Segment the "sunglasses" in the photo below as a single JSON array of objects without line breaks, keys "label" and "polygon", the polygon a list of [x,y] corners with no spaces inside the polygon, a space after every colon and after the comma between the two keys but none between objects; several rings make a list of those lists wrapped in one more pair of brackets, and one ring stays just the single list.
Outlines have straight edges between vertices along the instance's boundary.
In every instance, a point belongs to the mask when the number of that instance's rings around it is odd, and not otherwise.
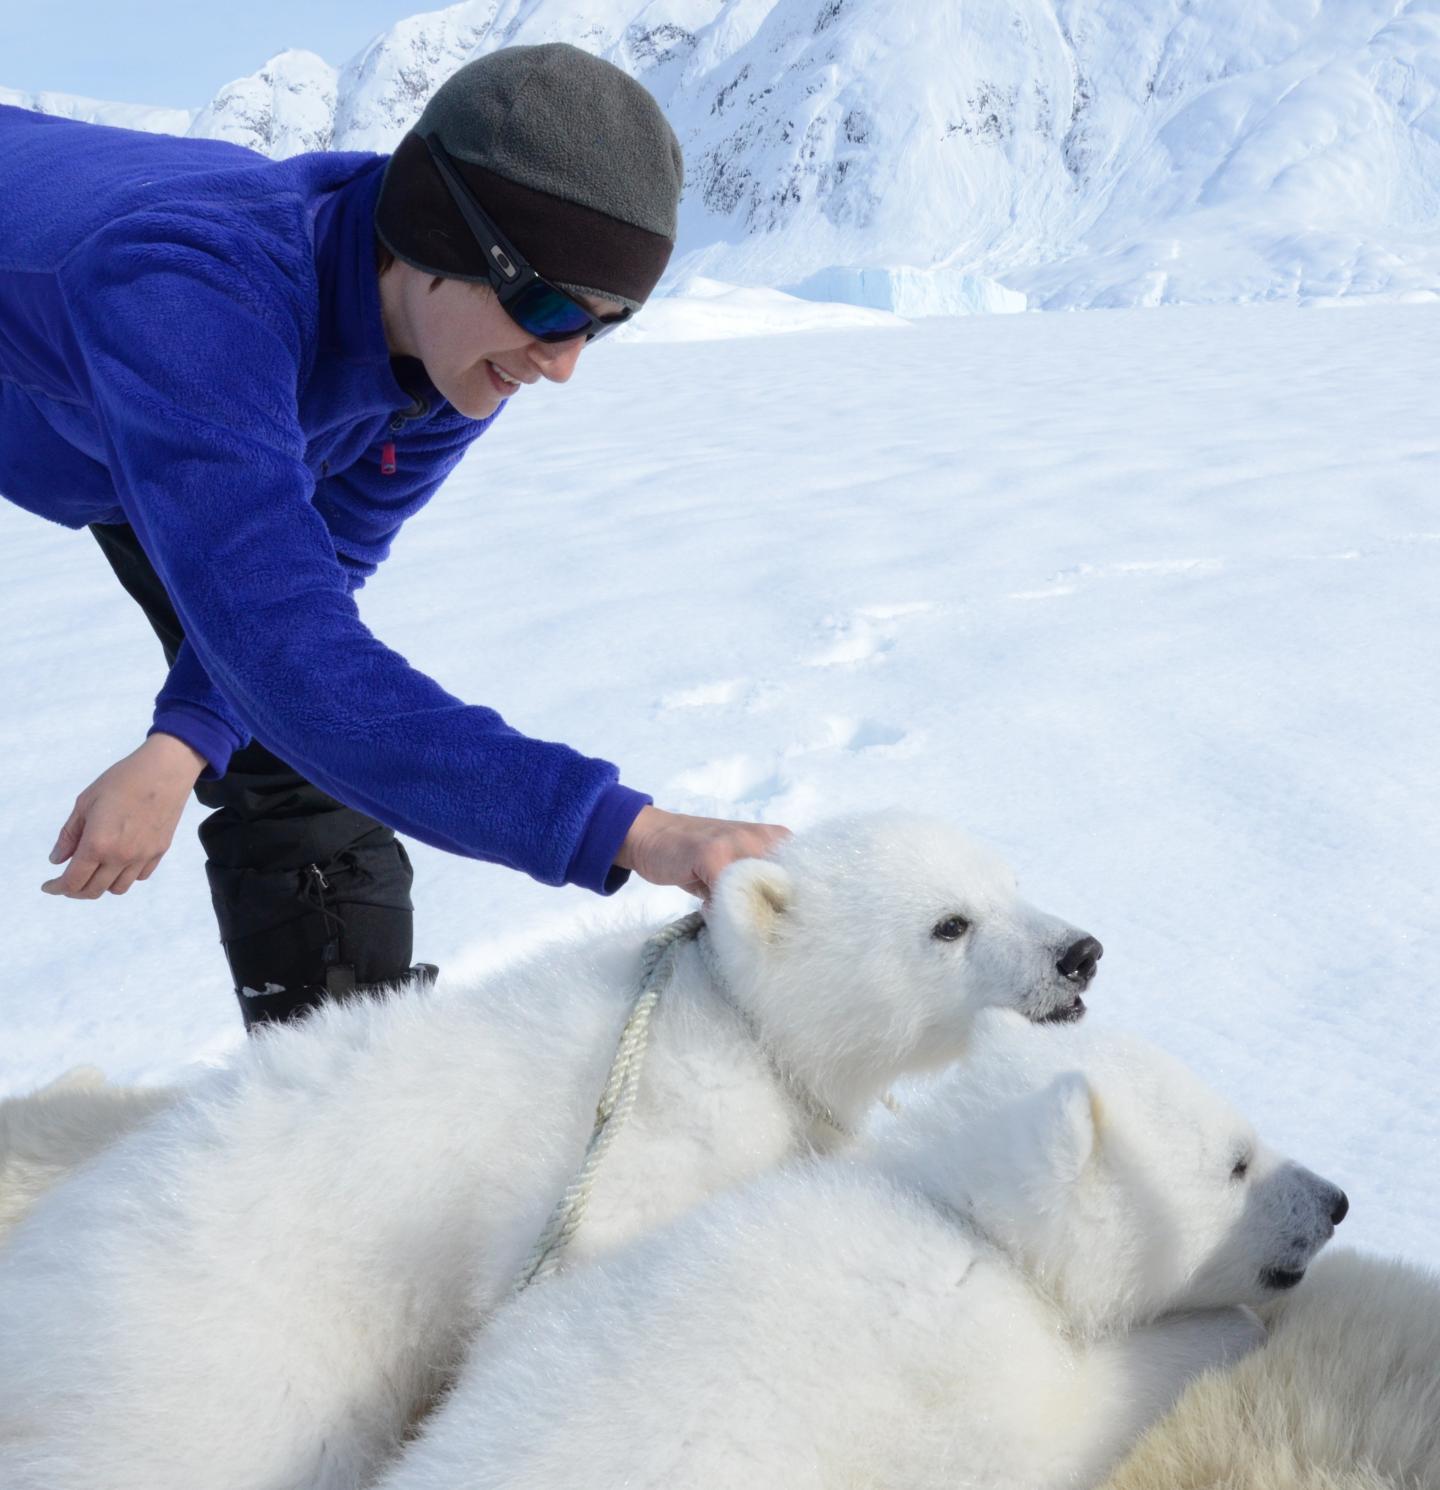
[{"label": "sunglasses", "polygon": [[600,319],[572,296],[540,276],[517,251],[481,207],[434,133],[424,136],[432,157],[452,198],[483,253],[487,274],[503,309],[524,331],[540,340],[556,344],[583,336],[589,343],[628,320],[633,312],[626,306],[619,315]]}]

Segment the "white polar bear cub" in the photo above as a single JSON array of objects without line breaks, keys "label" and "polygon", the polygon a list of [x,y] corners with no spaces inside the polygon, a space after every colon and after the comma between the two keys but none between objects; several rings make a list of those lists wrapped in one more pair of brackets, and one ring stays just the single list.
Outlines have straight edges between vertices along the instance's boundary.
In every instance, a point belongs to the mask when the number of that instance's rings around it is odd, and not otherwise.
[{"label": "white polar bear cub", "polygon": [[1045,1490],[1091,1486],[1200,1369],[1230,1361],[1259,1342],[1264,1328],[1245,1309],[1295,1282],[1346,1209],[1340,1190],[1261,1146],[1250,1127],[1181,1065],[1138,1041],[1081,1032],[1016,1030],[1013,1015],[983,1018],[972,1058],[925,1106],[900,1118],[869,1157],[810,1159],[754,1181],[583,1271],[534,1286],[479,1337],[454,1392],[376,1490],[669,1490],[836,1490],[879,1485],[891,1490]]},{"label": "white polar bear cub", "polygon": [[[504,1293],[580,1163],[636,983],[643,932],[632,930],[543,952],[469,990],[342,1005],[251,1044],[235,1065],[45,1197],[0,1255],[0,1486],[20,1490],[348,1490],[375,1471],[451,1375],[469,1335]],[[596,1255],[804,1148],[838,1141],[822,1114],[849,1130],[899,1074],[956,1060],[982,1005],[1010,1004],[1036,1019],[1076,1015],[1099,943],[1018,899],[1012,876],[993,858],[944,825],[894,814],[833,824],[784,844],[772,860],[738,862],[721,877],[708,918],[709,949],[686,944],[654,1016],[638,1102],[607,1156],[567,1261]]]},{"label": "white polar bear cub", "polygon": [[1194,1382],[1171,1412],[1148,1432],[1106,1484],[1106,1490],[1154,1490],[1158,1487],[1221,1487],[1225,1490],[1440,1490],[1440,1273],[1405,1261],[1344,1250],[1328,1252],[1308,1274],[1305,1284],[1262,1312],[1270,1331],[1265,1348],[1228,1371]]}]

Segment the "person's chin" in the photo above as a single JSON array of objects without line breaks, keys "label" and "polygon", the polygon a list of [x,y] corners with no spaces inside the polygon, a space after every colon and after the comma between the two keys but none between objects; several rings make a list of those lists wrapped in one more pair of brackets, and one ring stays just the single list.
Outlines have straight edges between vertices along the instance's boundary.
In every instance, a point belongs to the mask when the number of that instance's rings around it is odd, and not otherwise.
[{"label": "person's chin", "polygon": [[503,400],[498,396],[486,390],[467,390],[451,395],[440,389],[442,393],[457,411],[471,419],[479,419],[488,417],[496,411]]}]

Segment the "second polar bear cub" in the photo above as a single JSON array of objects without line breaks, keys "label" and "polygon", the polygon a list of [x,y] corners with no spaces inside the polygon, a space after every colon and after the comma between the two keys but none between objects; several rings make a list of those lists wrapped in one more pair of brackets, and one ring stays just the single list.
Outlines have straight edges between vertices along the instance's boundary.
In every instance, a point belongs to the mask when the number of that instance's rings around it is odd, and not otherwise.
[{"label": "second polar bear cub", "polygon": [[[14,1490],[254,1490],[263,1487],[352,1490],[385,1462],[411,1421],[443,1390],[471,1332],[504,1295],[582,1160],[622,1027],[636,992],[642,928],[552,946],[473,987],[328,1008],[301,1025],[252,1042],[235,1062],[45,1196],[0,1251],[0,1486]],[[741,860],[719,878],[701,942],[684,944],[654,1015],[637,1103],[606,1157],[565,1263],[588,1259],[805,1148],[836,1146],[898,1075],[958,1059],[980,1008],[1003,1003],[1035,1019],[1077,1016],[1100,950],[1093,938],[1023,902],[1000,861],[942,823],[890,814],[833,823],[786,842],[772,860]]]},{"label": "second polar bear cub", "polygon": [[1181,1065],[1141,1042],[1084,1030],[1037,1032],[998,1012],[982,1018],[970,1060],[926,1105],[902,1115],[867,1158],[810,1159],[725,1196],[584,1271],[535,1286],[482,1333],[454,1391],[377,1490],[543,1490],[579,1484],[601,1490],[702,1486],[707,1490],[832,1490],[865,1484],[899,1490],[1076,1490],[1094,1483],[1200,1370],[1232,1360],[1261,1341],[1262,1326],[1245,1309],[1294,1284],[1347,1209],[1342,1191],[1261,1145],[1250,1126]]}]

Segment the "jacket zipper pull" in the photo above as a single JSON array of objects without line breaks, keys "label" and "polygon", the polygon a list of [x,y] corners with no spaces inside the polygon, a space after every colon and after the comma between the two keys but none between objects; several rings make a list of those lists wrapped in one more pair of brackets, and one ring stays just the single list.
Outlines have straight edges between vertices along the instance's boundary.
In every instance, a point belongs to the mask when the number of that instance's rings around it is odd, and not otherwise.
[{"label": "jacket zipper pull", "polygon": [[397,470],[395,442],[385,442],[382,447],[380,459],[380,469],[382,475],[395,475]]}]

